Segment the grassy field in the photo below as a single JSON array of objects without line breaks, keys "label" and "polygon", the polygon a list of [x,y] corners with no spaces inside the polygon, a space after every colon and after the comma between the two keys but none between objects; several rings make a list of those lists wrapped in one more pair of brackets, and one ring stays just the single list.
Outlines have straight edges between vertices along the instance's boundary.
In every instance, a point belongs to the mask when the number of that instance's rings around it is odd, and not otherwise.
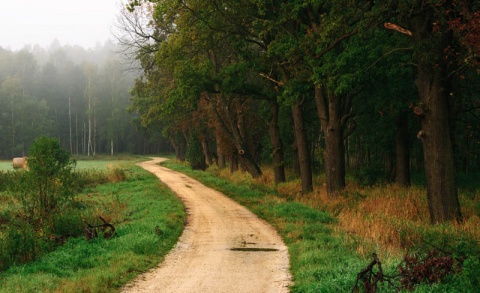
[{"label": "grassy field", "polygon": [[12,166],[12,161],[7,161],[4,160],[0,161],[0,171],[9,171],[14,170]]},{"label": "grassy field", "polygon": [[[123,165],[127,165],[133,162],[136,162],[147,158],[140,157],[136,157],[133,156],[129,157],[116,157],[112,158],[108,157],[103,157],[100,159],[89,159],[85,157],[81,157],[76,159],[77,164],[76,165],[77,170],[93,169],[100,170],[104,170],[110,168],[118,167],[122,167]],[[12,161],[0,160],[0,171],[9,171],[14,170],[12,166]]]},{"label": "grassy field", "polygon": [[[291,260],[291,270],[295,283],[291,289],[291,293],[304,292],[351,292],[356,280],[357,274],[372,261],[372,253],[376,253],[382,263],[384,274],[392,276],[398,274],[397,266],[402,263],[403,255],[408,251],[421,255],[424,248],[430,250],[436,246],[443,250],[453,249],[455,257],[468,256],[463,264],[463,273],[447,277],[443,283],[430,285],[426,284],[414,286],[414,293],[436,292],[477,292],[480,287],[480,253],[479,246],[480,232],[478,207],[480,207],[480,193],[479,188],[466,194],[462,192],[461,198],[464,209],[465,222],[433,226],[429,226],[424,189],[417,186],[410,189],[399,189],[393,186],[380,186],[361,188],[351,182],[345,193],[335,198],[328,198],[320,188],[306,196],[300,195],[299,182],[292,181],[278,186],[272,185],[272,174],[267,171],[262,178],[254,180],[245,173],[237,172],[232,174],[227,170],[218,170],[213,167],[206,172],[196,171],[174,161],[167,161],[164,165],[193,177],[207,185],[220,191],[247,207],[276,227],[288,246]],[[378,292],[395,292],[395,288],[386,282],[380,284]],[[322,182],[316,182],[316,186],[322,186]],[[399,284],[398,278],[395,283],[398,288]]]},{"label": "grassy field", "polygon": [[[173,160],[165,163],[167,167],[183,172],[220,191],[242,204],[276,227],[288,246],[291,259],[291,270],[295,283],[291,289],[291,293],[306,292],[350,292],[355,284],[357,274],[372,261],[372,253],[378,253],[385,275],[396,275],[404,254],[411,249],[418,252],[422,243],[447,250],[454,249],[455,257],[468,256],[463,264],[462,273],[447,277],[442,284],[416,285],[413,292],[419,293],[434,292],[476,292],[480,285],[480,254],[479,250],[480,228],[480,189],[477,183],[469,184],[469,188],[460,187],[460,196],[465,222],[429,227],[424,188],[420,186],[404,189],[389,185],[369,187],[361,187],[350,181],[346,192],[335,198],[328,198],[321,189],[323,177],[315,178],[317,188],[307,196],[300,195],[299,182],[294,180],[275,186],[272,182],[272,175],[267,167],[262,178],[254,180],[245,173],[210,168],[207,172],[193,171],[188,167]],[[172,246],[180,233],[185,216],[183,208],[176,198],[153,176],[132,165],[140,158],[133,158],[126,162],[121,160],[79,161],[78,168],[109,169],[112,164],[126,170],[128,181],[101,185],[87,190],[79,197],[86,202],[95,202],[97,211],[107,216],[118,227],[119,237],[111,240],[98,239],[90,242],[80,239],[70,239],[65,246],[33,263],[16,267],[0,274],[0,292],[105,292],[114,291],[137,274],[155,265]],[[378,292],[395,292],[394,288],[385,282],[380,284]],[[163,232],[160,238],[152,232],[158,225]]]},{"label": "grassy field", "polygon": [[[177,197],[173,194],[153,175],[134,165],[135,160],[116,162],[121,165],[127,176],[125,181],[105,184],[87,188],[84,193],[78,195],[77,200],[98,215],[102,216],[116,227],[116,237],[109,239],[98,238],[88,241],[84,238],[69,238],[66,243],[55,250],[28,264],[14,266],[0,273],[0,292],[113,292],[142,272],[158,264],[169,250],[173,247],[182,231],[185,219],[185,211]],[[90,161],[87,166],[98,168],[108,168],[109,162],[100,162]]]}]

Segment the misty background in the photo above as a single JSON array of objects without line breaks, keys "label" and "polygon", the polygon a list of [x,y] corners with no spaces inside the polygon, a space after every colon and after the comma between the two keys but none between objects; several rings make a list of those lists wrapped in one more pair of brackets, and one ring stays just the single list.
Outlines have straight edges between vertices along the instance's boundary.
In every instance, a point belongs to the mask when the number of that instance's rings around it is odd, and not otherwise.
[{"label": "misty background", "polygon": [[130,103],[130,90],[139,74],[125,58],[116,44],[113,32],[121,6],[120,1],[59,1],[55,0],[39,1],[0,1],[2,8],[0,15],[0,71],[0,159],[9,159],[27,154],[30,145],[40,134],[58,138],[61,144],[73,154],[82,155],[93,155],[101,153],[131,153],[142,154],[156,152],[169,147],[154,129],[145,129],[141,127],[139,118],[127,111]]}]

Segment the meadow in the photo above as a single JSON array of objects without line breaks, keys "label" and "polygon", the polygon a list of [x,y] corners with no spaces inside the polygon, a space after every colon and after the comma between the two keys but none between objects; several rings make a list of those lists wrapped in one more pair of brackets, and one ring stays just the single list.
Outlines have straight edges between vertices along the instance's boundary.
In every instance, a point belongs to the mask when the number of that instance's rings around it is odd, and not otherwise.
[{"label": "meadow", "polygon": [[[97,184],[91,179],[87,180],[89,184],[76,195],[75,202],[81,209],[82,215],[86,215],[92,224],[98,224],[100,216],[113,225],[116,230],[115,237],[108,239],[101,236],[88,240],[83,236],[69,237],[53,251],[43,254],[32,261],[18,263],[0,272],[0,292],[110,292],[115,291],[139,274],[158,264],[169,250],[173,247],[182,231],[185,219],[185,212],[183,206],[175,195],[159,182],[158,178],[133,164],[142,158],[133,158],[129,160],[117,160],[112,168],[112,161],[99,161],[79,162],[80,172],[84,174],[82,178],[98,178],[106,176],[109,182]],[[4,192],[0,192],[0,201],[3,205],[0,217],[0,239],[7,220],[8,212],[4,206],[9,205],[13,208],[18,206],[12,196]],[[11,247],[12,238],[0,241],[1,247]],[[39,244],[60,240],[46,235]],[[64,222],[67,223],[74,215],[67,215]],[[117,174],[123,174],[121,179]]]},{"label": "meadow", "polygon": [[[105,156],[106,157],[97,157],[94,159],[83,157],[74,158],[76,161],[76,170],[105,170],[109,168],[120,167],[125,164],[129,164],[134,161],[136,162],[142,159],[139,157],[115,157],[113,158]],[[12,165],[12,161],[0,160],[0,171],[10,171],[14,170]]]},{"label": "meadow", "polygon": [[0,171],[9,171],[14,170],[12,166],[12,161],[8,161],[2,160],[0,162]]},{"label": "meadow", "polygon": [[[290,292],[350,292],[354,287],[359,273],[372,262],[372,253],[376,254],[381,262],[384,275],[393,277],[378,284],[378,292],[408,292],[401,288],[403,280],[398,277],[400,265],[410,274],[413,292],[476,292],[480,285],[480,220],[480,188],[475,178],[462,178],[460,192],[464,222],[430,226],[424,188],[420,180],[409,189],[386,184],[362,186],[350,177],[346,191],[334,198],[328,197],[322,187],[325,179],[320,175],[315,178],[315,191],[305,196],[301,195],[299,182],[291,176],[288,182],[274,186],[272,170],[266,167],[262,178],[253,180],[248,174],[210,167],[206,172],[192,170],[185,163],[169,160],[164,165],[193,177],[207,185],[220,191],[242,204],[273,225],[279,232],[288,246],[294,283]],[[182,229],[185,216],[183,208],[174,195],[153,176],[133,164],[143,158],[132,158],[127,160],[78,160],[77,170],[84,173],[86,178],[96,177],[97,172],[112,173],[110,182],[85,188],[77,198],[91,208],[95,214],[104,216],[118,227],[118,237],[108,240],[99,238],[89,242],[82,238],[72,238],[56,250],[31,263],[15,266],[0,274],[0,292],[106,292],[115,291],[138,274],[156,265],[174,244]],[[430,257],[437,261],[436,265],[444,265],[449,261],[461,260],[452,273],[442,277],[442,282],[424,281],[412,281],[421,267],[425,273],[426,263],[420,261],[435,248],[446,255]],[[125,180],[116,180],[115,172],[119,167],[125,174]],[[405,255],[418,262],[408,267]],[[157,235],[157,226],[162,233]],[[373,272],[378,274],[378,267]]]}]

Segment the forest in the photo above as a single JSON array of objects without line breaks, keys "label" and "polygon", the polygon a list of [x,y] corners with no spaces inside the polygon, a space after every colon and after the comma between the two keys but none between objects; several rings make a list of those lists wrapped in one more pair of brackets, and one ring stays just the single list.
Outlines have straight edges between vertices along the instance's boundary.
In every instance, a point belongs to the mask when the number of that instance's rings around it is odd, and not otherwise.
[{"label": "forest", "polygon": [[431,224],[463,220],[457,192],[459,175],[478,173],[480,165],[480,39],[480,7],[478,2],[465,0],[387,1],[276,1],[229,0],[145,1],[130,1],[120,17],[123,34],[118,40],[141,65],[144,74],[134,83],[132,108],[140,115],[142,125],[160,130],[172,143],[179,159],[185,159],[201,170],[211,164],[247,172],[254,178],[262,177],[262,166],[269,164],[274,170],[276,184],[286,181],[286,168],[293,170],[300,180],[303,194],[313,191],[313,174],[326,174],[325,188],[329,196],[336,197],[346,188],[346,175],[353,174],[362,183],[392,182],[405,187],[410,186],[413,175],[422,174],[426,187]]},{"label": "forest", "polygon": [[286,168],[292,169],[301,180],[302,194],[310,193],[314,188],[313,174],[325,173],[327,193],[335,198],[345,188],[347,171],[363,184],[394,182],[401,186],[410,186],[412,174],[424,174],[432,224],[462,219],[457,192],[457,175],[478,173],[480,164],[480,78],[480,15],[478,4],[464,0],[449,1],[437,0],[375,3],[370,1],[341,1],[335,4],[322,1],[168,1],[130,1],[119,14],[116,44],[105,43],[89,50],[76,46],[62,46],[55,40],[48,49],[30,46],[18,51],[0,48],[0,158],[5,159],[27,155],[28,148],[37,136],[46,135],[58,138],[61,145],[75,155],[86,155],[125,153],[143,154],[174,150],[178,159],[186,159],[201,169],[213,164],[247,172],[254,178],[262,176],[262,165],[273,166],[276,183],[286,182]]},{"label": "forest", "polygon": [[121,153],[148,153],[157,152],[162,140],[143,129],[136,120],[134,115],[126,111],[130,101],[130,91],[137,73],[130,65],[124,62],[118,48],[111,43],[99,44],[94,49],[87,49],[77,46],[62,46],[56,39],[47,49],[37,45],[25,47],[21,50],[16,51],[0,48],[0,159],[8,159],[27,155],[29,147],[38,136],[45,135],[57,138],[65,149],[76,155],[91,156],[102,153],[112,154]]},{"label": "forest", "polygon": [[[334,1],[310,0],[127,0],[119,12],[114,40],[89,49],[52,42],[48,49],[35,45],[18,50],[0,49],[0,292],[25,291],[105,292],[119,289],[136,275],[158,264],[177,242],[190,215],[176,194],[137,164],[152,155],[174,158],[161,163],[170,170],[175,170],[227,195],[273,226],[288,247],[293,292],[388,292],[404,290],[418,292],[476,292],[480,285],[479,223],[480,211],[480,2],[468,0]],[[28,156],[25,169],[12,170],[12,158]]]}]

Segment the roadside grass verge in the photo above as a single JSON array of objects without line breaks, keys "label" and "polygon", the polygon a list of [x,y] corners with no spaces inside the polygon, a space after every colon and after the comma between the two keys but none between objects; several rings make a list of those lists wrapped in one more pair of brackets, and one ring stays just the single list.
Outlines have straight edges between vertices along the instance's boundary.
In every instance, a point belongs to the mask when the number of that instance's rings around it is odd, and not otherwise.
[{"label": "roadside grass verge", "polygon": [[[361,187],[351,180],[345,192],[334,198],[328,197],[322,187],[325,179],[321,176],[315,178],[316,190],[305,197],[301,192],[298,180],[293,180],[274,186],[273,181],[273,172],[267,168],[263,169],[265,175],[258,179],[252,179],[248,174],[239,172],[231,173],[226,169],[218,170],[214,165],[205,172],[191,170],[188,166],[173,160],[162,163],[166,167],[182,172],[223,193],[240,203],[273,225],[282,236],[289,249],[291,268],[294,281],[291,292],[351,292],[358,273],[372,261],[372,253],[376,253],[382,262],[382,267],[386,275],[398,275],[398,266],[407,252],[421,257],[422,253],[435,247],[446,250],[453,249],[455,257],[468,256],[463,265],[462,273],[447,277],[442,283],[416,285],[413,292],[476,292],[480,286],[480,264],[478,207],[480,206],[480,195],[478,190],[461,191],[460,197],[466,222],[432,226],[429,225],[424,188],[416,186],[409,189],[387,186]],[[377,292],[392,292],[396,290],[385,282],[380,284]]]},{"label": "roadside grass verge", "polygon": [[126,177],[124,181],[99,185],[85,189],[83,193],[78,195],[77,201],[85,207],[85,212],[96,220],[100,215],[116,227],[116,237],[109,239],[100,237],[87,241],[84,237],[68,239],[64,245],[33,262],[23,265],[16,265],[0,273],[0,292],[113,292],[142,272],[158,264],[169,250],[173,247],[181,233],[186,216],[183,206],[176,196],[153,175],[132,164],[122,169]]},{"label": "roadside grass verge", "polygon": [[356,255],[354,243],[334,230],[338,220],[329,213],[309,207],[304,204],[296,202],[264,186],[262,188],[241,180],[234,182],[216,176],[208,172],[194,171],[187,167],[172,161],[168,161],[161,164],[167,167],[186,174],[200,181],[206,185],[216,189],[240,203],[274,226],[282,236],[289,249],[291,267],[294,283],[291,292],[349,292],[354,284],[356,274],[371,260]]}]

